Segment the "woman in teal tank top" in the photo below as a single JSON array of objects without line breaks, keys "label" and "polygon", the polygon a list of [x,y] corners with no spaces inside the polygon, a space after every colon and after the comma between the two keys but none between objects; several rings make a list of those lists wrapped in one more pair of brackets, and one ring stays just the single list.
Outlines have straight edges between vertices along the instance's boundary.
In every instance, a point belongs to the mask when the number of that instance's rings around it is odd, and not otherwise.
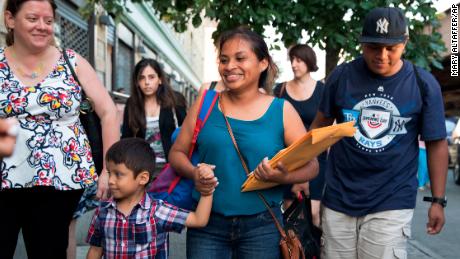
[{"label": "woman in teal tank top", "polygon": [[[258,89],[263,88],[268,92],[278,71],[268,52],[268,48],[261,36],[245,28],[237,29],[223,33],[219,41],[219,70],[225,89],[220,95],[205,124],[199,135],[197,142],[201,164],[195,167],[188,161],[187,154],[190,146],[198,110],[198,103],[193,105],[184,122],[180,133],[169,155],[171,165],[182,175],[194,179],[196,191],[195,197],[214,194],[212,213],[208,225],[201,229],[189,229],[187,233],[187,258],[279,258],[279,245],[280,235],[275,226],[273,220],[256,192],[241,193],[240,189],[247,176],[227,129],[221,107],[225,107],[225,113],[234,134],[237,144],[246,163],[257,179],[285,184],[301,183],[310,180],[316,176],[318,171],[318,164],[316,160],[310,162],[298,170],[287,173],[281,164],[275,170],[269,167],[267,160],[302,136],[306,131],[298,114],[290,103],[262,93]],[[279,220],[281,221],[280,203],[283,196],[283,189],[279,186],[261,191],[268,201]],[[206,167],[213,168],[216,179],[206,181],[199,179],[198,172]]]}]

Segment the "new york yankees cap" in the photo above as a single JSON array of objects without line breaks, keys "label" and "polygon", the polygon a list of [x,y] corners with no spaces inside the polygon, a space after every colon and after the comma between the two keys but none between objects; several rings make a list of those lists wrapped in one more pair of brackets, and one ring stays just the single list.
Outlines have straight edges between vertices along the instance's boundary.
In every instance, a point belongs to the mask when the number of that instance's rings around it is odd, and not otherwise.
[{"label": "new york yankees cap", "polygon": [[408,38],[409,34],[407,25],[406,20],[403,13],[399,8],[387,7],[381,7],[373,9],[369,12],[365,18],[362,33],[359,40],[360,43],[367,43],[396,44],[404,42]]}]

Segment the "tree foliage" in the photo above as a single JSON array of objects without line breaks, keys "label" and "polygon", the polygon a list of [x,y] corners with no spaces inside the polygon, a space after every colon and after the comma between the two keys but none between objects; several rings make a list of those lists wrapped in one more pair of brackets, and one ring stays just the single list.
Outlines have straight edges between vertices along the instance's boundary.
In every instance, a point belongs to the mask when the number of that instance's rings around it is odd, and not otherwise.
[{"label": "tree foliage", "polygon": [[[372,9],[379,6],[396,6],[402,9],[410,21],[410,40],[407,46],[405,57],[420,66],[427,68],[433,66],[442,69],[440,53],[446,49],[440,35],[436,30],[440,25],[431,0],[288,0],[236,0],[232,1],[202,0],[144,0],[143,2],[150,4],[162,20],[173,25],[174,29],[178,32],[184,32],[191,22],[195,27],[200,26],[204,17],[218,22],[217,30],[213,36],[215,40],[222,31],[241,25],[245,25],[262,34],[266,25],[272,25],[282,36],[281,40],[286,47],[298,42],[304,30],[308,36],[307,44],[317,45],[326,50],[326,71],[327,75],[336,66],[340,57],[347,59],[355,57],[360,53],[358,41],[365,15]],[[86,11],[91,12],[94,4],[100,4],[108,11],[119,18],[124,12],[130,12],[126,8],[126,0],[89,0]],[[430,30],[423,32],[424,28],[428,25]],[[134,2],[142,2],[142,0],[130,0]]]}]

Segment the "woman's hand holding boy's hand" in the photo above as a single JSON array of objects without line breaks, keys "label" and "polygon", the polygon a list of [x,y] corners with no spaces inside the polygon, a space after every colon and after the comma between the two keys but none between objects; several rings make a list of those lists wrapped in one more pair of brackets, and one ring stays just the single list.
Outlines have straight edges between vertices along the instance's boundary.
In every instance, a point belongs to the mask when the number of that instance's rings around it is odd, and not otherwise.
[{"label": "woman's hand holding boy's hand", "polygon": [[282,183],[286,183],[286,176],[288,175],[288,171],[287,170],[281,162],[278,163],[276,168],[274,169],[269,165],[267,156],[262,161],[257,167],[254,171],[254,175],[256,178],[258,180],[270,182]]},{"label": "woman's hand holding boy's hand", "polygon": [[211,165],[203,163],[199,163],[195,168],[194,177],[194,181],[196,190],[202,194],[200,195],[206,196],[210,195],[214,192],[215,188],[218,184],[218,180],[214,175],[214,173],[215,165]]}]

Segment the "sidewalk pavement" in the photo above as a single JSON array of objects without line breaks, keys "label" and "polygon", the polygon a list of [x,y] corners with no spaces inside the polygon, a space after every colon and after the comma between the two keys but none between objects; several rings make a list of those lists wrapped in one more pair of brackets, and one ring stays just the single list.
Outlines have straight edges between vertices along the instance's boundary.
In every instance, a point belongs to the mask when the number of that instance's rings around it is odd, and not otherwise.
[{"label": "sidewalk pavement", "polygon": [[[415,240],[411,239],[408,243],[407,248],[408,259],[426,259],[439,258],[436,253],[423,246]],[[170,259],[185,259],[185,234],[178,234],[172,233],[170,239],[171,243],[171,247],[170,252],[171,252]],[[86,253],[89,247],[87,246],[79,246],[77,250],[77,259],[86,259]]]},{"label": "sidewalk pavement", "polygon": [[[92,216],[92,211],[82,216],[79,220],[77,224],[77,259],[85,259],[89,246],[85,242],[87,232]],[[440,258],[435,252],[423,246],[419,242],[414,239],[410,239],[408,242],[407,249],[408,259],[423,259]],[[185,230],[182,234],[170,233],[170,259],[186,259],[185,252]],[[21,234],[18,245],[14,259],[27,259]]]},{"label": "sidewalk pavement", "polygon": [[[169,259],[184,259],[186,258],[185,251],[185,231],[181,234],[171,233],[170,236],[170,254]],[[77,259],[84,259],[86,258],[86,254],[89,248],[89,246],[85,245],[79,245],[77,248]],[[421,258],[419,259],[423,259],[425,258]]]},{"label": "sidewalk pavement", "polygon": [[407,254],[409,259],[415,258],[418,259],[423,259],[442,258],[442,257],[437,254],[437,253],[428,248],[424,246],[419,242],[413,239],[408,240],[407,249]]}]

